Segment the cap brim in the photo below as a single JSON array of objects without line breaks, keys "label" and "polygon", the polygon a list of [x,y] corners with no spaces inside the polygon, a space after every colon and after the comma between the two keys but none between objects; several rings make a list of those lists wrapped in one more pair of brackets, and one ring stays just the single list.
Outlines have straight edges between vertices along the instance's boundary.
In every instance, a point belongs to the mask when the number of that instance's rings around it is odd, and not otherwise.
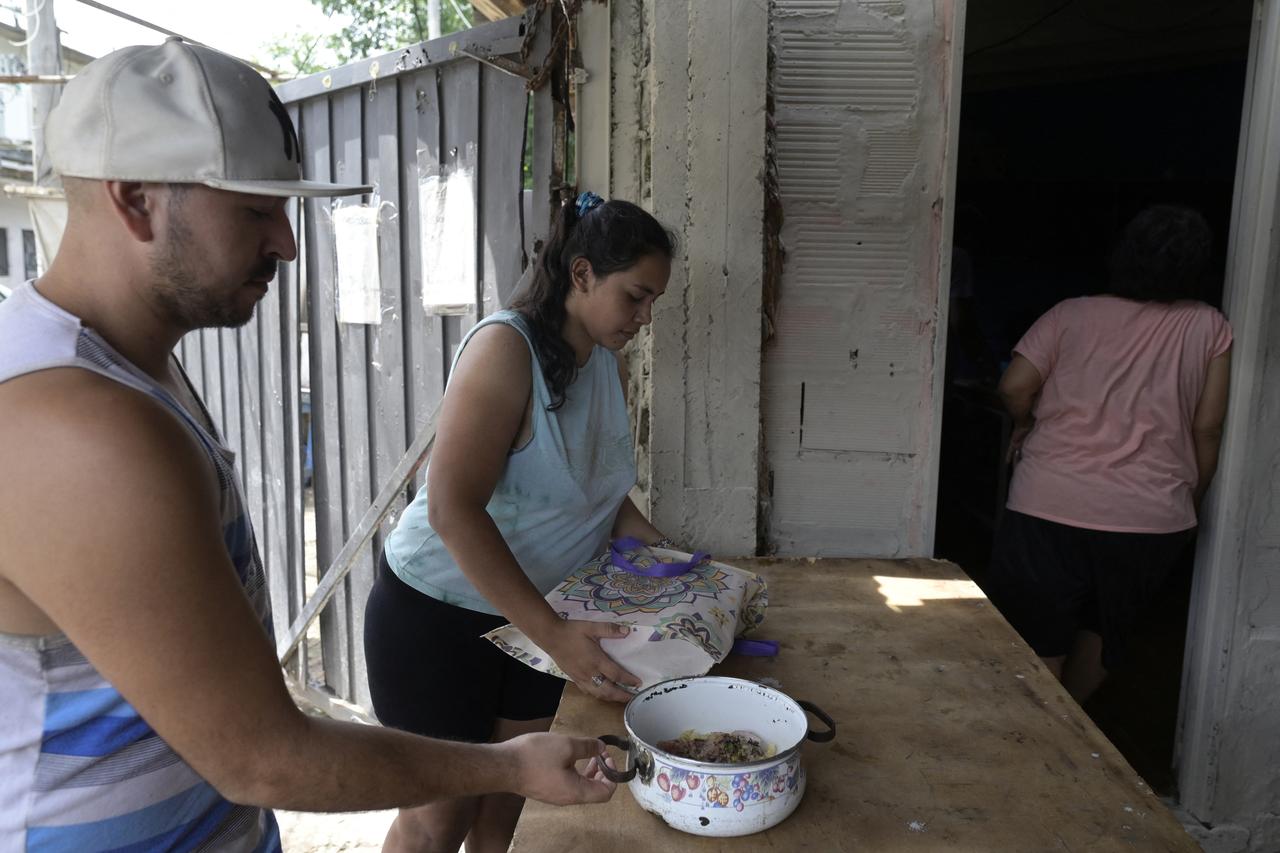
[{"label": "cap brim", "polygon": [[240,181],[216,179],[206,179],[199,182],[214,188],[233,192],[278,197],[329,197],[371,193],[374,188],[369,185],[344,185],[304,180],[287,181],[277,180]]}]

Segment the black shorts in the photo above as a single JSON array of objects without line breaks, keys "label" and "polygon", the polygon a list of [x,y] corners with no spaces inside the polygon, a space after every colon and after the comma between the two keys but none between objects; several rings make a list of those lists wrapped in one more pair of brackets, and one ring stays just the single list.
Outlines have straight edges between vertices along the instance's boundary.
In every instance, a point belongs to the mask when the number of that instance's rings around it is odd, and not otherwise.
[{"label": "black shorts", "polygon": [[365,611],[364,640],[370,690],[376,716],[386,726],[432,737],[475,742],[489,742],[498,718],[521,721],[553,717],[556,711],[565,681],[535,670],[507,655],[481,635],[508,622],[505,618],[450,605],[419,592],[396,577],[382,555]]},{"label": "black shorts", "polygon": [[1102,636],[1104,668],[1113,670],[1124,658],[1132,628],[1146,606],[1155,598],[1195,535],[1195,529],[1159,534],[1104,531],[1069,526],[1007,509],[997,531],[989,576],[983,588],[992,602],[1041,658],[1068,655],[1078,630],[1090,630]]}]

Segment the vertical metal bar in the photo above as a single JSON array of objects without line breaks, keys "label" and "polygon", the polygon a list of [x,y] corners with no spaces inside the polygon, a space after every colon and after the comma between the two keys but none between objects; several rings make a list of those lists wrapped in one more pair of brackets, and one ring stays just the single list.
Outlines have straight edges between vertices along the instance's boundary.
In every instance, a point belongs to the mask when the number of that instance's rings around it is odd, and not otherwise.
[{"label": "vertical metal bar", "polygon": [[[328,198],[307,199],[304,219],[307,275],[313,444],[313,476],[315,507],[317,572],[324,572],[344,542],[342,490],[343,471],[338,410],[340,390],[339,386],[334,297],[334,255],[332,226],[332,201]],[[301,139],[308,173],[314,180],[325,181],[332,179],[333,143],[331,137],[331,105],[328,97],[320,97],[302,104],[302,120],[308,134]],[[341,689],[347,684],[346,649],[340,642],[340,627],[346,622],[346,599],[339,594],[321,615],[321,644],[326,684]]]},{"label": "vertical metal bar", "polygon": [[[309,373],[310,355],[302,337],[307,295],[304,229],[305,207],[299,199],[293,199],[287,207],[293,229],[297,258],[292,264],[291,287],[294,311],[292,328],[288,330],[295,347],[295,373],[297,385],[298,422],[294,428],[298,443],[296,450],[298,463],[297,489],[296,538],[292,541],[297,553],[290,560],[288,613],[291,620],[300,612],[307,599],[306,581],[309,565],[307,542],[306,503],[305,466],[310,426],[309,414],[304,422],[303,393],[304,363]],[[309,684],[311,663],[309,648],[304,639],[290,666],[293,676],[299,685]],[[287,108],[299,135],[304,133],[301,107],[291,103]],[[308,407],[310,390],[308,377],[306,388]],[[311,527],[314,528],[314,502]],[[314,554],[309,561],[314,563]]]},{"label": "vertical metal bar", "polygon": [[[382,488],[407,447],[405,420],[405,357],[401,321],[406,307],[401,304],[401,240],[398,201],[400,197],[399,136],[401,131],[398,112],[400,81],[411,82],[406,78],[380,82],[366,102],[364,129],[365,176],[376,188],[375,200],[379,202],[378,232],[379,282],[382,323],[367,328],[368,433],[371,446],[370,500]],[[373,537],[370,549],[371,572],[367,577],[353,579],[353,631],[354,701],[364,707],[370,704],[363,644],[363,620],[364,606],[385,535],[392,528],[389,522]]]},{"label": "vertical metal bar", "polygon": [[[423,279],[419,187],[423,168],[440,166],[440,118],[438,69],[430,69],[413,74],[408,86],[402,86],[400,96],[401,221],[403,266],[404,350],[408,366],[406,376],[406,442],[412,441],[417,425],[422,423],[439,402],[443,394],[445,370],[442,319],[425,314],[422,303]],[[426,473],[420,470],[413,480],[413,490],[421,489]]]},{"label": "vertical metal bar", "polygon": [[[339,322],[337,327],[337,352],[340,375],[338,405],[342,440],[341,447],[344,487],[342,492],[343,542],[349,536],[372,499],[368,376],[367,327],[361,324]],[[363,126],[366,89],[350,89],[336,95],[333,101],[332,137],[337,158],[334,180],[344,183],[362,183],[364,179]],[[367,553],[355,563],[346,582],[346,615],[340,627],[340,642],[346,654],[344,679],[331,682],[343,698],[353,699],[357,656],[362,659],[362,634],[355,630],[362,625],[363,597],[372,583],[373,563]],[[350,196],[343,203],[356,203]]]},{"label": "vertical metal bar", "polygon": [[202,386],[202,399],[216,430],[220,436],[226,436],[222,379],[222,365],[220,341],[220,331],[214,327],[198,331],[203,355],[204,379]]},{"label": "vertical metal bar", "polygon": [[510,236],[519,232],[519,215],[522,202],[522,172],[521,155],[525,132],[524,122],[515,120],[523,116],[527,98],[522,80],[484,67],[481,73],[482,88],[480,130],[480,225],[482,296],[482,317],[507,304],[522,273],[520,247]]},{"label": "vertical metal bar", "polygon": [[[280,455],[283,461],[282,519],[284,536],[283,563],[279,587],[285,599],[277,610],[286,609],[291,620],[303,604],[305,597],[300,582],[304,569],[301,403],[299,279],[297,274],[299,263],[282,264],[277,282],[280,311],[278,335],[280,359],[279,369],[282,427],[278,437],[281,442]],[[291,221],[297,221],[297,202],[291,200],[288,205]]]},{"label": "vertical metal bar", "polygon": [[[240,460],[243,472],[243,494],[249,514],[254,526],[256,542],[266,570],[271,568],[265,563],[266,549],[270,535],[264,503],[263,432],[260,361],[261,316],[257,314],[252,321],[238,330],[238,366],[243,434],[243,454]],[[280,628],[283,614],[277,611],[273,620],[276,630]],[[273,598],[273,609],[277,604]]]}]

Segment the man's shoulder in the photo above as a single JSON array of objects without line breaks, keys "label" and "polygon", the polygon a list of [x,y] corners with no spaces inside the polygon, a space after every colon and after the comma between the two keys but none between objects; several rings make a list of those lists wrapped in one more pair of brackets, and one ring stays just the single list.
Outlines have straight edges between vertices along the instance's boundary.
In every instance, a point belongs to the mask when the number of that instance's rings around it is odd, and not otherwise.
[{"label": "man's shoulder", "polygon": [[64,364],[37,370],[0,382],[0,397],[13,404],[20,404],[32,412],[57,411],[67,407],[76,408],[89,401],[120,403],[129,409],[141,404],[150,398],[140,391],[87,366]]},{"label": "man's shoulder", "polygon": [[182,431],[177,419],[160,403],[142,391],[87,368],[62,366],[28,373],[0,383],[0,438],[0,447],[22,447],[24,453],[79,453],[84,445],[99,446],[121,441],[133,445],[140,441],[179,435]]}]

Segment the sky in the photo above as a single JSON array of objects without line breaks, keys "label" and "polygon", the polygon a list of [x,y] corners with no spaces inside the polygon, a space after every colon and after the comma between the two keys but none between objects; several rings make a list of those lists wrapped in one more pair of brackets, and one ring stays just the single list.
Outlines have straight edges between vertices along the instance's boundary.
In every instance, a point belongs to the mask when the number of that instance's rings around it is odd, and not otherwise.
[{"label": "sky", "polygon": [[[269,54],[266,48],[278,37],[298,30],[326,34],[336,32],[346,22],[340,18],[330,19],[310,0],[111,0],[100,0],[105,4],[244,59],[266,60]],[[65,46],[97,57],[128,44],[159,43],[165,36],[74,0],[44,0],[55,3],[54,13]],[[14,24],[14,9],[23,9],[23,0],[0,0],[0,20]],[[17,25],[25,26],[20,15]]]}]

